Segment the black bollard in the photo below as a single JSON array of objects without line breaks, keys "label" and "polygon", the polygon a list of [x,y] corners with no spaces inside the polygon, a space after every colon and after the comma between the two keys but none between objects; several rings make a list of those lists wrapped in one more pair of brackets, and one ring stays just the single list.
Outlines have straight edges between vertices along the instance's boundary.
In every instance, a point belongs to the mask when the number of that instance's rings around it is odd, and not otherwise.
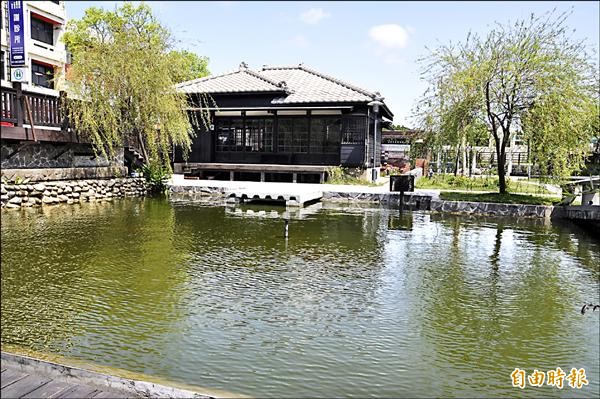
[{"label": "black bollard", "polygon": [[399,213],[402,214],[403,209],[404,191],[400,191],[399,209]]}]

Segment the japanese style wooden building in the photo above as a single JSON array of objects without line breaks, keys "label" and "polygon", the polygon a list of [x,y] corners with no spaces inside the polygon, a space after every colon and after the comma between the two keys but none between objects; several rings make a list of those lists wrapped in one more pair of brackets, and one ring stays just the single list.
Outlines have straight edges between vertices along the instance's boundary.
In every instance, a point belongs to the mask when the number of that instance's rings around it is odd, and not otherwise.
[{"label": "japanese style wooden building", "polygon": [[[211,121],[208,130],[199,126],[188,159],[184,160],[180,151],[175,151],[174,173],[218,179],[309,182],[325,180],[328,166],[338,166],[377,170],[380,164],[382,125],[387,125],[394,118],[380,94],[362,89],[316,71],[303,65],[276,67],[265,66],[259,71],[250,70],[243,62],[237,71],[181,83],[176,88],[190,96],[190,102],[199,104],[201,95],[209,95],[215,103],[210,109]],[[201,112],[191,107],[188,112]]]}]

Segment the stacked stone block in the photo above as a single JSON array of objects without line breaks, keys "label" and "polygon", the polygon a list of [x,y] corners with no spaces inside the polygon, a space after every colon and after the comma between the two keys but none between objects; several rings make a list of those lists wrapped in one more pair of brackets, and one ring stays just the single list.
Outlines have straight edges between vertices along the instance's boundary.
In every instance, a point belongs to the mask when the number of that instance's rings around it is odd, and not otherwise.
[{"label": "stacked stone block", "polygon": [[0,199],[1,207],[5,209],[19,209],[24,207],[41,206],[56,204],[71,204],[88,201],[109,201],[117,197],[133,197],[142,196],[147,193],[147,186],[144,178],[115,178],[103,180],[53,181],[38,183],[0,183]]}]

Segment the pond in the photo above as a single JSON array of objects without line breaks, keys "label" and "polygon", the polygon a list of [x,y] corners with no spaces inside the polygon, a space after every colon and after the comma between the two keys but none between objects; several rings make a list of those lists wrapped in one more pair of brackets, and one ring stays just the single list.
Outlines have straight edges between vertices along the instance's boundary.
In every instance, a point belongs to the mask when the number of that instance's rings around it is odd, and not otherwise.
[{"label": "pond", "polygon": [[[107,203],[49,207],[2,213],[1,236],[1,344],[87,361],[204,387],[255,396],[297,397],[500,396],[594,396],[600,391],[600,312],[579,313],[584,302],[600,303],[600,240],[571,224],[553,225],[537,220],[523,221],[413,213],[366,207],[323,207],[290,219],[288,240],[283,239],[283,214],[274,207],[231,208],[205,205],[183,200],[135,199]],[[570,388],[565,378],[563,390],[552,386],[514,388],[510,376],[514,369],[548,371],[559,367],[568,375],[572,368],[584,368],[589,384],[580,390]]]}]

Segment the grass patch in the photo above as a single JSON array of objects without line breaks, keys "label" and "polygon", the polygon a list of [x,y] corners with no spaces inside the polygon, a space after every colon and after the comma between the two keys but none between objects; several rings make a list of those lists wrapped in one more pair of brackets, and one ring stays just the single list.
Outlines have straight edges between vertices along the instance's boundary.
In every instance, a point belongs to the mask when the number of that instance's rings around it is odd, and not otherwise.
[{"label": "grass patch", "polygon": [[512,204],[544,205],[552,205],[559,202],[561,199],[557,197],[544,197],[529,195],[509,193],[505,194],[493,193],[476,193],[454,192],[441,192],[439,197],[443,200],[450,201],[479,202],[501,203]]},{"label": "grass patch", "polygon": [[366,179],[362,178],[362,173],[363,171],[359,168],[345,168],[337,166],[329,168],[328,173],[328,179],[327,183],[331,184],[344,185],[359,185],[372,187],[376,187],[381,185],[385,183],[378,184]]},{"label": "grass patch", "polygon": [[[473,191],[477,191],[498,190],[498,177],[488,176],[479,177],[455,176],[451,174],[440,174],[434,175],[431,179],[426,177],[417,180],[416,187],[423,189],[447,189]],[[507,189],[512,192],[518,193],[545,194],[550,194],[552,193],[536,182],[519,180],[514,181],[507,178]]]},{"label": "grass patch", "polygon": [[375,183],[363,179],[359,179],[355,178],[353,179],[349,179],[329,181],[327,182],[328,184],[341,185],[357,185],[373,187],[377,187],[381,186],[386,183]]}]

